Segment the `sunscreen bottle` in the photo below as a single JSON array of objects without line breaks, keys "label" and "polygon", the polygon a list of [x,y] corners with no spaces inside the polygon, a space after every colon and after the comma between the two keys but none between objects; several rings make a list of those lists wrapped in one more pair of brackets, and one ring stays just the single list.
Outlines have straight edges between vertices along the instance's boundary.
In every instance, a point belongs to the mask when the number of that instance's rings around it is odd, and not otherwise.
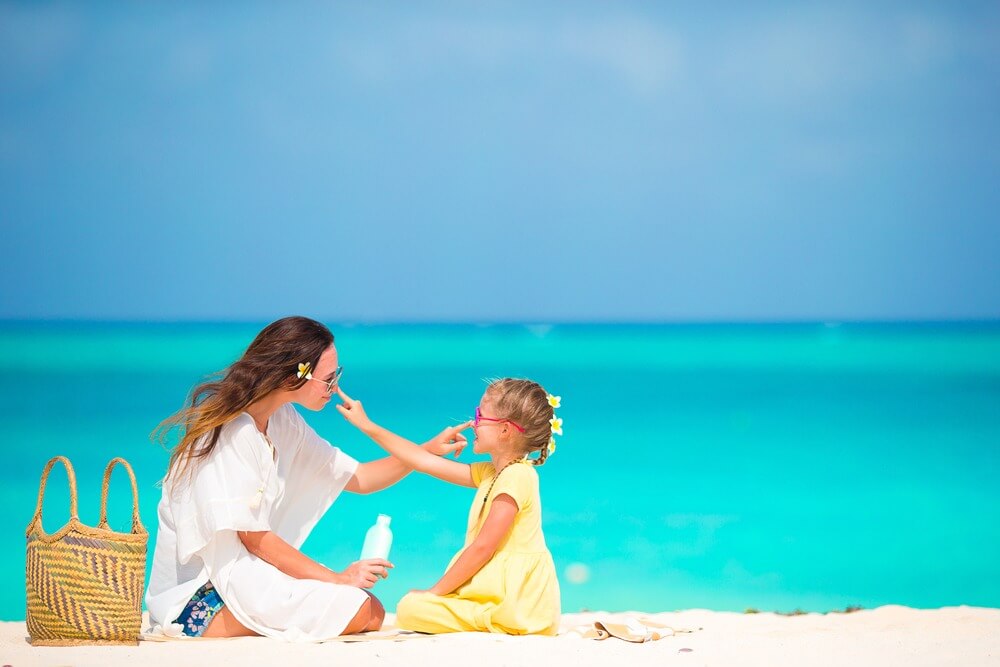
[{"label": "sunscreen bottle", "polygon": [[391,517],[384,514],[379,514],[375,524],[367,531],[361,554],[361,559],[379,558],[387,560],[392,542],[392,533],[389,527]]}]

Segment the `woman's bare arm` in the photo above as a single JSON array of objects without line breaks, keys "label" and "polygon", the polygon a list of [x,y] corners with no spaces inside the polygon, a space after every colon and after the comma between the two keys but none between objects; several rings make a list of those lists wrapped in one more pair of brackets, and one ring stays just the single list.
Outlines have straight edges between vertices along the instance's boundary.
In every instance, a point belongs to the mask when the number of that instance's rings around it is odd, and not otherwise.
[{"label": "woman's bare arm", "polygon": [[353,563],[342,572],[338,573],[310,558],[271,531],[238,531],[238,536],[249,553],[269,563],[282,572],[296,579],[310,579],[371,589],[379,577],[388,577],[388,569],[394,566],[384,559],[368,559]]}]

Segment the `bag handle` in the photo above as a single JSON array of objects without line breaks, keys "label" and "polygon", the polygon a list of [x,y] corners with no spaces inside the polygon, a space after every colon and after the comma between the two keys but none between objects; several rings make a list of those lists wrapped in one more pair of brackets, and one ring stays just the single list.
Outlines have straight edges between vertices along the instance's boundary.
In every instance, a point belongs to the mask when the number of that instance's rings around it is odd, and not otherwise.
[{"label": "bag handle", "polygon": [[99,521],[98,527],[107,530],[111,530],[107,518],[107,503],[111,473],[117,464],[123,466],[129,477],[132,490],[133,501],[132,524],[132,534],[146,532],[140,520],[138,492],[136,479],[132,468],[126,460],[120,457],[116,457],[109,462],[104,472],[102,487]]},{"label": "bag handle", "polygon": [[56,456],[48,461],[41,476],[35,512],[26,532],[30,533],[36,524],[42,527],[42,513],[44,496],[49,474],[56,463],[62,463],[66,470],[70,494],[70,518],[69,522],[78,521],[77,490],[75,472],[69,460],[63,456]]}]

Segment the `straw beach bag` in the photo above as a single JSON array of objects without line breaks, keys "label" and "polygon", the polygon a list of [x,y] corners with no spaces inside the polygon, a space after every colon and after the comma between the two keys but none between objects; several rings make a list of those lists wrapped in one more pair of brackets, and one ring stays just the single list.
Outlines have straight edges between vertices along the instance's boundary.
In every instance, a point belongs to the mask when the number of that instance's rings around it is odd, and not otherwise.
[{"label": "straw beach bag", "polygon": [[[114,458],[106,467],[103,480],[99,523],[96,528],[83,524],[78,517],[75,473],[68,459],[58,456],[48,462],[42,474],[35,513],[26,530],[27,542],[26,577],[27,605],[27,628],[33,645],[137,644],[141,621],[141,602],[144,586],[148,534],[140,520],[136,480],[131,466],[122,458]],[[70,492],[70,517],[67,524],[53,534],[46,534],[42,525],[42,506],[48,475],[57,461],[66,468]],[[130,533],[117,533],[107,523],[107,497],[112,470],[120,463],[130,477],[133,498],[132,529]]]}]

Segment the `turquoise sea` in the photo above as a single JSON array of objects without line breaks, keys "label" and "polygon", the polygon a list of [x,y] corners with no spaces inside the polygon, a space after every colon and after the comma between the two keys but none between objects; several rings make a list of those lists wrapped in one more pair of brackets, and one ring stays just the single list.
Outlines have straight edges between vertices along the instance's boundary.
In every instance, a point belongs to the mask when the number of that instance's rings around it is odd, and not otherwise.
[{"label": "turquoise sea", "polygon": [[[892,603],[923,607],[963,604],[1000,607],[1000,323],[963,324],[627,325],[356,325],[331,323],[345,370],[343,385],[380,422],[417,441],[470,416],[489,376],[528,376],[562,397],[565,435],[541,473],[546,537],[560,572],[564,610],[603,609],[825,610]],[[155,537],[158,488],[168,454],[147,439],[155,424],[180,406],[191,386],[234,360],[263,324],[0,323],[0,409],[2,529],[0,619],[24,619],[24,529],[33,513],[40,472],[50,456],[67,454],[76,466],[82,520],[96,524],[102,467],[114,455],[129,458],[139,476],[142,518]],[[358,557],[365,531],[379,512],[392,514],[394,572],[374,589],[390,609],[406,590],[431,586],[462,541],[471,491],[413,474],[389,490],[370,496],[342,495],[304,546],[307,553],[336,569]],[[362,461],[381,453],[331,409],[303,415],[322,435]],[[56,472],[45,505],[45,528],[54,532],[68,517],[64,474]],[[112,484],[112,524],[123,529],[129,525],[129,495],[124,475]]]}]

